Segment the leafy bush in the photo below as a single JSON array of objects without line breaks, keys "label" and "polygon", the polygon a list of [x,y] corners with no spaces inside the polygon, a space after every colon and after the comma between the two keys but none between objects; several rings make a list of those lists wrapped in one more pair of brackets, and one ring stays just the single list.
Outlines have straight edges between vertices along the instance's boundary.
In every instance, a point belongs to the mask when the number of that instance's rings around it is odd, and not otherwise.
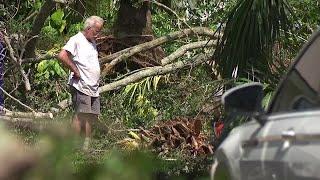
[{"label": "leafy bush", "polygon": [[39,49],[46,50],[51,49],[57,42],[57,40],[61,39],[61,37],[58,31],[54,28],[51,26],[49,25],[42,28],[40,36],[38,46],[41,48]]}]

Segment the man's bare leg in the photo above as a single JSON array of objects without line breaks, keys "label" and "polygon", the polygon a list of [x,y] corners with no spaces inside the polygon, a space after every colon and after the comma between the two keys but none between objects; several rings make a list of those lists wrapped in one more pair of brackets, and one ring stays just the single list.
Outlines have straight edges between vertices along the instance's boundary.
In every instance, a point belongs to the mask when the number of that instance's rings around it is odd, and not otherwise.
[{"label": "man's bare leg", "polygon": [[96,121],[97,119],[97,115],[93,114],[88,114],[87,118],[85,122],[85,135],[86,137],[91,138],[92,130],[92,123]]},{"label": "man's bare leg", "polygon": [[83,145],[83,149],[84,151],[88,151],[91,138],[92,132],[92,123],[97,117],[97,115],[85,113],[81,113],[81,119],[80,117],[81,122],[84,127],[83,128],[85,136],[84,144]]},{"label": "man's bare leg", "polygon": [[72,126],[76,134],[80,136],[81,134],[81,124],[82,124],[80,119],[79,118],[78,114],[75,114],[73,117],[72,122]]}]

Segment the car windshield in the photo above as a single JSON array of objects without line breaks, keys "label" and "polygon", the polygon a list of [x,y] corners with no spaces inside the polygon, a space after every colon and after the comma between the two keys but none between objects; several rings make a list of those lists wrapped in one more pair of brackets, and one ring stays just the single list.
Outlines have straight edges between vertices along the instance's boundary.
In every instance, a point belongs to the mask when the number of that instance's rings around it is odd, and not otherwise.
[{"label": "car windshield", "polygon": [[291,69],[279,88],[271,105],[268,113],[282,112],[299,111],[309,109],[316,109],[320,107],[320,100],[319,96],[320,88],[320,31],[316,34],[315,34],[301,52],[296,62]]}]

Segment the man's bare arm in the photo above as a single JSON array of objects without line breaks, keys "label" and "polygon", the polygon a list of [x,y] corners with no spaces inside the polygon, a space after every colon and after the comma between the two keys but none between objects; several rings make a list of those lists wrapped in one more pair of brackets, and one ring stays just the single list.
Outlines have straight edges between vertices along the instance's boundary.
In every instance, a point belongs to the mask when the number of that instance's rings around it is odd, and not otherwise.
[{"label": "man's bare arm", "polygon": [[74,77],[77,79],[81,78],[80,77],[80,73],[78,69],[74,63],[71,59],[70,57],[71,55],[69,52],[63,49],[62,49],[58,55],[58,59],[74,73]]}]

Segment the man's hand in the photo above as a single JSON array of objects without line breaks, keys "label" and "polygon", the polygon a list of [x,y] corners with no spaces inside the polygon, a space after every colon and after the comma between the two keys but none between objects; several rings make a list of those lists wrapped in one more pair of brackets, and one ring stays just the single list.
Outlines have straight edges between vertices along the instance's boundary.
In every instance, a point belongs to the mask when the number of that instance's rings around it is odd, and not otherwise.
[{"label": "man's hand", "polygon": [[65,50],[61,50],[61,51],[58,55],[58,59],[67,67],[73,72],[73,77],[74,79],[79,80],[80,78],[80,72],[77,67],[71,59],[70,56],[71,56],[70,52],[69,52]]},{"label": "man's hand", "polygon": [[73,76],[74,79],[79,80],[81,76],[80,77],[80,73],[78,69],[76,67],[76,71],[72,72],[74,73]]}]

